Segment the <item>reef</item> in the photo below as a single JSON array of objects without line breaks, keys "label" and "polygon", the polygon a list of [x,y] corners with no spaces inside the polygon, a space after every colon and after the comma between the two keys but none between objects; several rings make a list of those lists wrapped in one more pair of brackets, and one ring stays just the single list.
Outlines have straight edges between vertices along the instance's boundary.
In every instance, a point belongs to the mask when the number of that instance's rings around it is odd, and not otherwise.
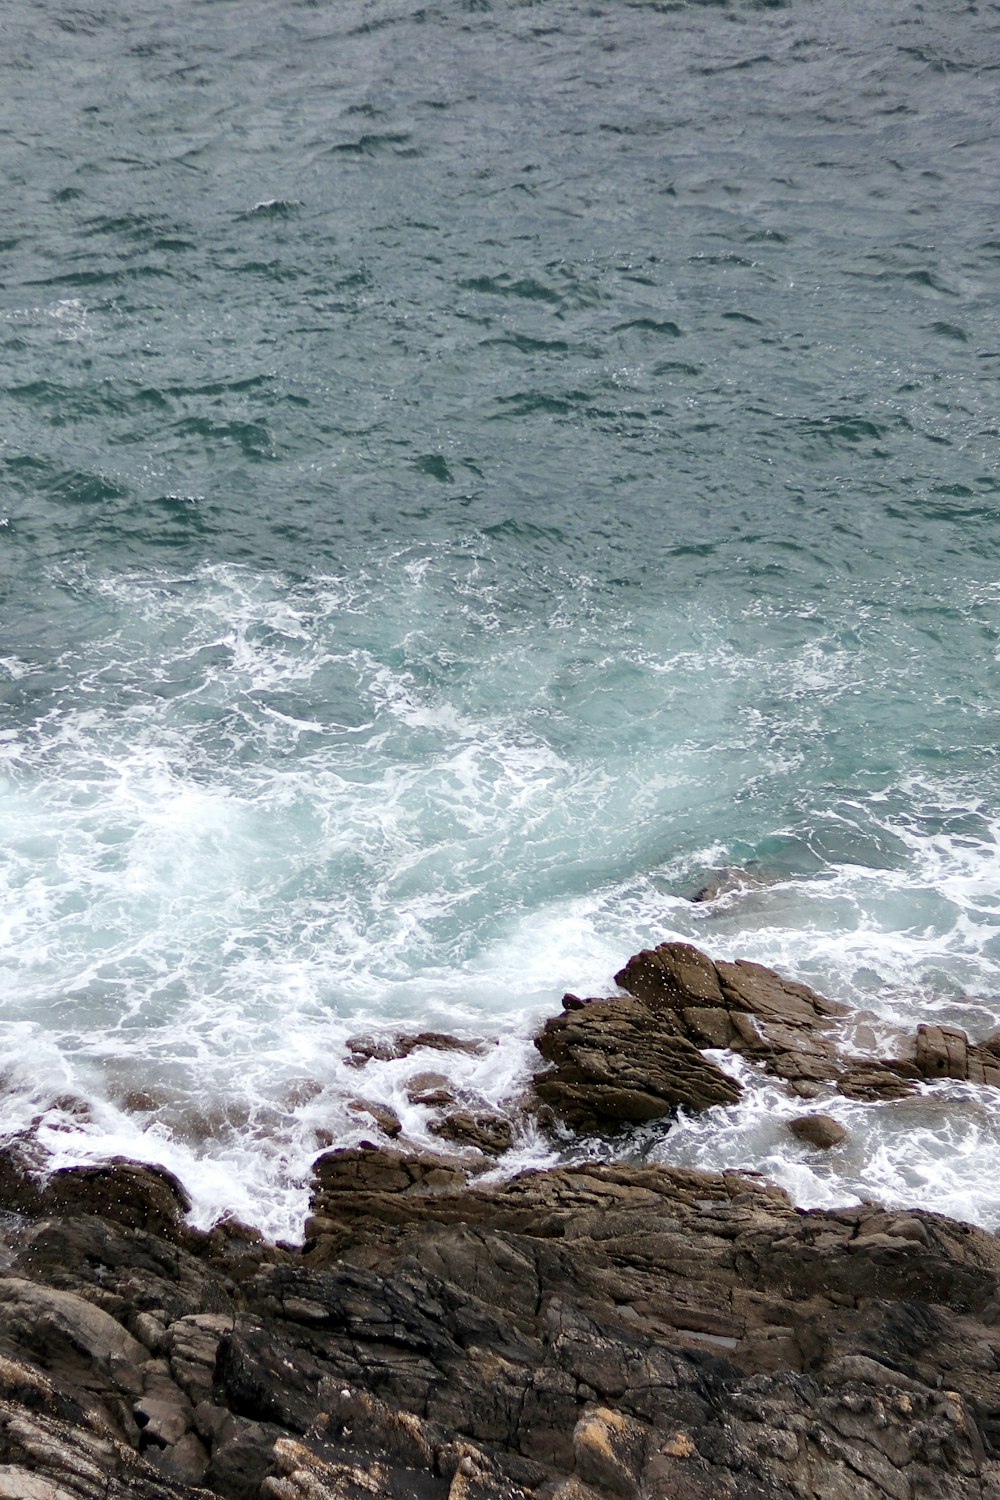
[{"label": "reef", "polygon": [[[164,1170],[121,1161],[39,1177],[17,1141],[0,1158],[5,1258],[0,1274],[0,1500],[652,1500],[1000,1500],[1000,1241],[993,1233],[915,1209],[797,1210],[779,1188],[751,1175],[646,1165],[578,1163],[500,1178],[494,1168],[503,1133],[477,1119],[443,1134],[460,1148],[427,1153],[384,1142],[326,1151],[316,1162],[304,1244],[272,1244],[238,1223],[192,1230],[184,1188]],[[811,1100],[815,1087],[878,1098],[888,1089],[916,1087],[928,1068],[993,1069],[990,1047],[913,1037],[894,1059],[841,1054],[829,1001],[756,965],[721,965],[683,944],[638,954],[617,977],[628,995],[586,1002],[569,996],[563,1013],[542,1029],[532,1108],[587,1130],[726,1101],[738,1086],[700,1048],[733,1047]]]}]

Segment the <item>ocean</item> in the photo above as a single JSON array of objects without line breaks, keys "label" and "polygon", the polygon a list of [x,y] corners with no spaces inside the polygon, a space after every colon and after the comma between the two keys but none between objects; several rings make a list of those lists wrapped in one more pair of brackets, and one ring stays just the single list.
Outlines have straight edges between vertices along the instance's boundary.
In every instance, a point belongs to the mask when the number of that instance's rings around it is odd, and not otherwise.
[{"label": "ocean", "polygon": [[[168,1165],[190,1189],[197,1224],[231,1214],[291,1239],[301,1233],[311,1159],[326,1146],[380,1138],[356,1100],[395,1106],[409,1141],[433,1145],[433,1112],[406,1097],[412,1073],[443,1068],[465,1098],[510,1111],[533,1066],[531,1036],[567,990],[602,995],[629,953],[669,937],[768,963],[857,1008],[886,1039],[925,1020],[961,1025],[978,1041],[1000,1029],[1000,468],[999,5],[793,0],[169,0],[7,0],[0,21],[0,950],[3,1036],[0,1135],[27,1138],[50,1166],[127,1155]],[[852,1132],[848,1145],[822,1157],[784,1128],[802,1104],[730,1058],[749,1086],[742,1104],[607,1141],[555,1143],[523,1121],[505,1170],[582,1153],[753,1169],[776,1179],[804,1206],[876,1198],[1000,1226],[1000,1119],[993,1090],[943,1082],[895,1104],[823,1103]],[[490,1041],[484,1052],[347,1065],[346,1038],[431,1028]]]}]

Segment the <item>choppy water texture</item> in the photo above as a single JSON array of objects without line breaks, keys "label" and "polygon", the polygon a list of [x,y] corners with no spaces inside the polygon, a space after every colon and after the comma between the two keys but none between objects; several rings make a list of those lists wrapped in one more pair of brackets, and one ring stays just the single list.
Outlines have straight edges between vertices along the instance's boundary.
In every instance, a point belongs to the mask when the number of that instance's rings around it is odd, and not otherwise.
[{"label": "choppy water texture", "polygon": [[[0,922],[5,1071],[0,1128],[29,1128],[60,1163],[120,1150],[171,1164],[192,1188],[200,1223],[228,1210],[289,1235],[300,1225],[308,1160],[322,1145],[372,1134],[345,1106],[356,1097],[396,1102],[412,1139],[427,1140],[428,1111],[405,1103],[407,1074],[440,1058],[345,1068],[342,1041],[354,1032],[429,1025],[499,1039],[483,1056],[448,1063],[464,1089],[498,1103],[516,1094],[530,1060],[526,1038],[567,987],[599,992],[638,945],[683,934],[719,955],[761,958],[893,1023],[949,1019],[981,1038],[1000,1026],[1000,771],[997,766],[999,237],[996,135],[1000,5],[839,3],[731,4],[369,0],[92,5],[10,0],[0,17],[0,547]],[[832,1105],[853,1130],[850,1146],[822,1161],[782,1128],[795,1103],[751,1077],[747,1103],[607,1148],[766,1170],[808,1204],[877,1195],[1000,1224],[1000,1126],[990,1091],[944,1084],[898,1106]],[[715,902],[686,897],[726,865],[752,877]],[[525,1136],[515,1160],[549,1160],[546,1143]]]}]

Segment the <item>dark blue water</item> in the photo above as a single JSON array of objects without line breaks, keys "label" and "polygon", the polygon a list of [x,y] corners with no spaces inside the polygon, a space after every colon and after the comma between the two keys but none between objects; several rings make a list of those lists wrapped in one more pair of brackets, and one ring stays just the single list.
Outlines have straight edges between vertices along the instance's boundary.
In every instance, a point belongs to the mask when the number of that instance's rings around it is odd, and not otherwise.
[{"label": "dark blue water", "polygon": [[[1000,275],[996,133],[1000,6],[732,4],[341,0],[335,5],[210,1],[87,8],[12,0],[0,17],[0,756],[0,934],[9,1054],[4,1128],[34,1127],[59,1161],[121,1148],[171,1162],[193,1184],[203,1219],[228,1206],[282,1231],[294,1227],[310,1152],[361,1130],[344,1106],[358,1091],[400,1103],[415,1139],[427,1130],[395,1064],[360,1082],[340,1062],[346,1034],[419,1021],[502,1038],[461,1083],[471,1097],[504,1102],[524,1076],[526,1036],[566,987],[603,986],[633,947],[671,934],[776,963],[900,1028],[936,1017],[983,1035],[1000,1025],[998,410]],[[851,1116],[853,1156],[819,1168],[778,1129],[791,1104],[752,1088],[747,1113],[674,1130],[663,1150],[764,1166],[808,1201],[876,1191],[994,1222],[1000,1142],[985,1095],[944,1085],[917,1106]],[[692,891],[730,867],[744,872],[720,900],[691,906]]]}]

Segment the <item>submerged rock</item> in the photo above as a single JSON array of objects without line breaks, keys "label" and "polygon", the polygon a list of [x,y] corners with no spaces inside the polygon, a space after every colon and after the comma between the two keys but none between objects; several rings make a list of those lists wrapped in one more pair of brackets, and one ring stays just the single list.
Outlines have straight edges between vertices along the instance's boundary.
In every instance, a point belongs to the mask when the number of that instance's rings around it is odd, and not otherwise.
[{"label": "submerged rock", "polygon": [[421,1049],[442,1052],[458,1052],[473,1056],[480,1055],[486,1051],[488,1043],[459,1038],[450,1034],[433,1031],[423,1031],[418,1033],[397,1033],[386,1035],[361,1035],[349,1038],[345,1043],[348,1053],[346,1060],[351,1066],[362,1067],[371,1061],[390,1061],[402,1059]]},{"label": "submerged rock", "polygon": [[455,1102],[455,1093],[446,1074],[432,1071],[423,1071],[410,1078],[405,1089],[409,1103],[431,1107],[451,1105]]},{"label": "submerged rock", "polygon": [[389,1139],[394,1139],[402,1133],[402,1123],[397,1112],[387,1105],[363,1099],[353,1099],[347,1105],[348,1112],[356,1116],[366,1115]]},{"label": "submerged rock", "polygon": [[731,894],[765,887],[771,882],[759,869],[736,866],[726,866],[707,872],[704,881],[689,898],[693,904],[709,903]]}]

